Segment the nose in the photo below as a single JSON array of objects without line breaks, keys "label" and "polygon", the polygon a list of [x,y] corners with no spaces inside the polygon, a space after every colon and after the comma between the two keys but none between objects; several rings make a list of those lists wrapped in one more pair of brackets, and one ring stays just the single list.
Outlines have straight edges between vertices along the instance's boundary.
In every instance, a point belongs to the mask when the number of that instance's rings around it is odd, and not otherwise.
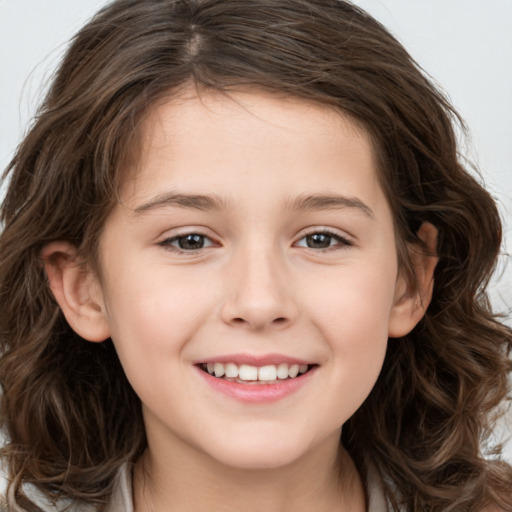
[{"label": "nose", "polygon": [[281,257],[271,250],[266,251],[259,247],[242,251],[230,261],[229,277],[223,304],[221,310],[222,320],[230,325],[242,327],[253,330],[263,330],[269,328],[283,328],[293,323],[298,315],[298,310],[292,289],[293,283],[289,276]]}]

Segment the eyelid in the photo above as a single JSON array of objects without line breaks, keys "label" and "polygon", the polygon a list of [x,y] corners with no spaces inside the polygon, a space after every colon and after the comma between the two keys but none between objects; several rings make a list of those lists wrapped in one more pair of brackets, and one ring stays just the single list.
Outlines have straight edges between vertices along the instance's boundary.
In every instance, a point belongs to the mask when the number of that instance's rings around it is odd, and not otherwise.
[{"label": "eyelid", "polygon": [[[292,245],[296,247],[303,247],[311,250],[315,252],[325,252],[343,249],[354,245],[353,239],[345,233],[339,231],[335,229],[322,226],[312,226],[301,231]],[[174,252],[186,254],[195,254],[209,248],[221,245],[214,239],[214,237],[205,233],[206,230],[201,228],[188,227],[177,233],[167,236],[162,236],[157,245]],[[324,248],[315,248],[304,246],[299,246],[298,243],[305,238],[315,234],[324,234],[333,238],[337,243],[331,246]],[[172,245],[172,243],[191,235],[197,235],[202,237],[209,242],[208,244],[198,249],[185,249]]]},{"label": "eyelid", "polygon": [[304,247],[316,252],[325,252],[343,249],[355,245],[351,237],[332,228],[319,226],[317,227],[312,227],[302,231],[297,238],[293,245],[297,246],[298,242],[304,239],[309,236],[316,234],[324,234],[330,236],[339,242],[335,245],[324,248],[319,248],[319,249]]},{"label": "eyelid", "polygon": [[[203,229],[199,228],[186,228],[180,232],[167,236],[162,236],[156,245],[173,252],[184,254],[196,254],[202,251],[219,245],[212,236],[205,233]],[[202,237],[209,242],[207,245],[198,249],[183,249],[177,246],[172,245],[172,243],[191,235],[197,235]]]}]

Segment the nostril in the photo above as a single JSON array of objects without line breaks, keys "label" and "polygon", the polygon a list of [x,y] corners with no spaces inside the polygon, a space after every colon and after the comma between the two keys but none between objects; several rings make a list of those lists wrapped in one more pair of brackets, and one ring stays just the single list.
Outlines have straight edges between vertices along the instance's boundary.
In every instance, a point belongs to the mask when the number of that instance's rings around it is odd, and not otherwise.
[{"label": "nostril", "polygon": [[[251,322],[241,317],[234,317],[236,318],[232,318],[231,323],[239,325],[250,324]],[[284,317],[279,317],[274,319],[271,323],[274,325],[282,325],[286,323],[288,318]]]}]

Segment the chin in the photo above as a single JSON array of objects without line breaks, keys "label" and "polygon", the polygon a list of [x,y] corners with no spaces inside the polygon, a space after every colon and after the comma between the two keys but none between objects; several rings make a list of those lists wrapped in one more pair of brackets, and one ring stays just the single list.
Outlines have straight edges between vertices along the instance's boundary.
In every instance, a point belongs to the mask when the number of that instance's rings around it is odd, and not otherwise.
[{"label": "chin", "polygon": [[237,454],[231,457],[224,457],[220,462],[229,467],[239,470],[255,471],[260,470],[271,470],[285,467],[295,462],[300,457],[293,453],[275,453],[271,454],[255,453],[248,453],[244,451]]},{"label": "chin", "polygon": [[241,442],[233,443],[228,447],[223,444],[216,449],[210,445],[208,452],[211,457],[226,466],[239,470],[265,470],[276,469],[284,467],[294,463],[306,455],[307,449],[307,444],[298,440],[288,439],[264,437],[256,440],[249,441],[247,438],[242,438]]}]

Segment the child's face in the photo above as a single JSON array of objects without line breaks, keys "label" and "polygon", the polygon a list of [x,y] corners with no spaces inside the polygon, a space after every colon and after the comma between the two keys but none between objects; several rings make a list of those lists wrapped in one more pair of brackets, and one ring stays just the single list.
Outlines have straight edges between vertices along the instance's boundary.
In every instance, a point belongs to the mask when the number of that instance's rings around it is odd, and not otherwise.
[{"label": "child's face", "polygon": [[[193,452],[236,467],[273,467],[297,460],[304,455],[337,446],[342,425],[364,401],[379,375],[389,335],[401,335],[413,327],[403,314],[405,284],[398,274],[392,215],[378,181],[371,144],[366,134],[352,121],[331,110],[303,101],[250,92],[233,94],[231,98],[210,91],[199,99],[192,92],[156,109],[145,125],[145,151],[136,173],[123,184],[120,203],[108,219],[100,243],[101,290],[100,297],[108,327],[126,373],[142,402],[152,454]],[[271,379],[296,363],[311,365],[304,376],[278,383],[242,383],[208,375],[202,363],[249,364],[241,378],[254,379],[255,367],[269,366],[261,375]]]}]

